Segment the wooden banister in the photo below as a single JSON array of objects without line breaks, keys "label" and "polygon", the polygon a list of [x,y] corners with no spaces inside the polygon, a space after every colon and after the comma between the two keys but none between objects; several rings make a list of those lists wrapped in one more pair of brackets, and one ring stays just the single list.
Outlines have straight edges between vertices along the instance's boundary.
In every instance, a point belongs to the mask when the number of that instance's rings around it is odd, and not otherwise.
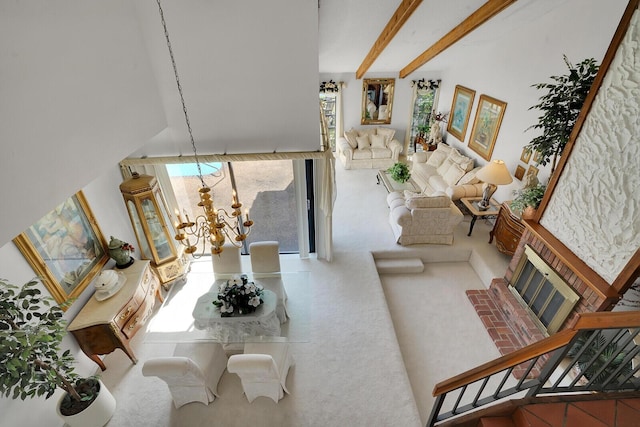
[{"label": "wooden banister", "polygon": [[611,328],[615,329],[632,328],[636,328],[640,327],[640,311],[624,311],[620,312],[605,312],[585,313],[581,314],[573,329],[575,330],[596,329],[606,329]]},{"label": "wooden banister", "polygon": [[545,354],[567,345],[577,333],[577,331],[568,329],[557,333],[552,336],[533,344],[484,364],[439,383],[435,385],[432,395],[437,396],[452,391],[465,385],[495,374],[512,367],[514,367],[531,359]]}]

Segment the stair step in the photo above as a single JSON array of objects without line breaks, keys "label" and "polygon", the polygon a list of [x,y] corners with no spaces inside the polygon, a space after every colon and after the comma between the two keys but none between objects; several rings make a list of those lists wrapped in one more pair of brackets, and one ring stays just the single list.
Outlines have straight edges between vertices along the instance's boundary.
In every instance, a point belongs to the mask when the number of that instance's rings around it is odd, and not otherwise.
[{"label": "stair step", "polygon": [[420,273],[424,271],[424,264],[420,258],[384,258],[375,260],[377,270],[379,274],[395,274],[416,273]]},{"label": "stair step", "polygon": [[509,417],[482,417],[478,422],[477,427],[515,427],[516,425],[513,420]]}]

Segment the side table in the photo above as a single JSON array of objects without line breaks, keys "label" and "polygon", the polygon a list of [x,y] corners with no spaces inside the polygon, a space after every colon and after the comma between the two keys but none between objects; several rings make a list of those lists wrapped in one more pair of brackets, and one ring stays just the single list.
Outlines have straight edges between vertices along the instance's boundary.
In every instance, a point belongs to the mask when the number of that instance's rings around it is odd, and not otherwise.
[{"label": "side table", "polygon": [[494,226],[490,233],[489,243],[492,243],[495,236],[496,242],[496,246],[500,253],[512,256],[517,248],[521,237],[525,228],[520,219],[509,207],[509,202],[505,202],[501,205],[498,217]]},{"label": "side table", "polygon": [[472,217],[468,234],[468,236],[471,236],[473,228],[477,219],[480,217],[487,219],[490,218],[494,218],[498,216],[500,206],[494,199],[490,199],[490,208],[486,210],[480,210],[477,205],[480,200],[482,200],[482,197],[465,197],[460,199],[464,207],[467,211]]}]

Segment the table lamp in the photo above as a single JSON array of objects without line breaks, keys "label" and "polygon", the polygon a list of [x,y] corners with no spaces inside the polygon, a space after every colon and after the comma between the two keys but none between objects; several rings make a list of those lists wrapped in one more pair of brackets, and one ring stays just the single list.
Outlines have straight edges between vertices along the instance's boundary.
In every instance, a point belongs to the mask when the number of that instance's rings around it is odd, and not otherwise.
[{"label": "table lamp", "polygon": [[477,178],[484,182],[483,189],[483,195],[482,199],[478,204],[478,210],[487,210],[490,206],[490,201],[491,197],[496,190],[498,185],[510,184],[513,180],[503,160],[493,160],[478,171],[476,175]]}]

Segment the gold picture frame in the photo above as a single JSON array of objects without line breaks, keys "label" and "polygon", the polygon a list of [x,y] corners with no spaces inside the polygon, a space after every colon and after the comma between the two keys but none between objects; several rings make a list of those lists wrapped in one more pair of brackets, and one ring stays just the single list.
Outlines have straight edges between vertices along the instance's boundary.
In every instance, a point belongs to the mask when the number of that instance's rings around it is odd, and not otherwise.
[{"label": "gold picture frame", "polygon": [[450,117],[447,126],[447,132],[455,137],[463,143],[466,135],[469,119],[475,96],[475,91],[460,85],[456,85],[452,103]]},{"label": "gold picture frame", "polygon": [[469,143],[469,147],[487,161],[491,160],[491,156],[494,148],[507,103],[483,94],[481,94],[474,121],[471,137]]},{"label": "gold picture frame", "polygon": [[531,157],[531,150],[526,148],[523,148],[520,159],[523,163],[528,164]]},{"label": "gold picture frame", "polygon": [[533,162],[537,164],[539,164],[542,158],[540,151],[535,150],[533,157]]},{"label": "gold picture frame", "polygon": [[525,172],[525,168],[523,166],[519,165],[517,165],[514,175],[518,180],[522,180],[524,176]]},{"label": "gold picture frame", "polygon": [[57,302],[62,303],[81,294],[95,276],[109,260],[108,245],[96,221],[81,190],[58,206],[18,236],[13,241]]},{"label": "gold picture frame", "polygon": [[362,125],[386,124],[391,124],[395,79],[391,78],[380,78],[378,79],[363,79],[362,109],[361,122]]},{"label": "gold picture frame", "polygon": [[530,165],[527,171],[526,175],[530,175],[537,176],[539,171],[535,166],[531,165]]}]

